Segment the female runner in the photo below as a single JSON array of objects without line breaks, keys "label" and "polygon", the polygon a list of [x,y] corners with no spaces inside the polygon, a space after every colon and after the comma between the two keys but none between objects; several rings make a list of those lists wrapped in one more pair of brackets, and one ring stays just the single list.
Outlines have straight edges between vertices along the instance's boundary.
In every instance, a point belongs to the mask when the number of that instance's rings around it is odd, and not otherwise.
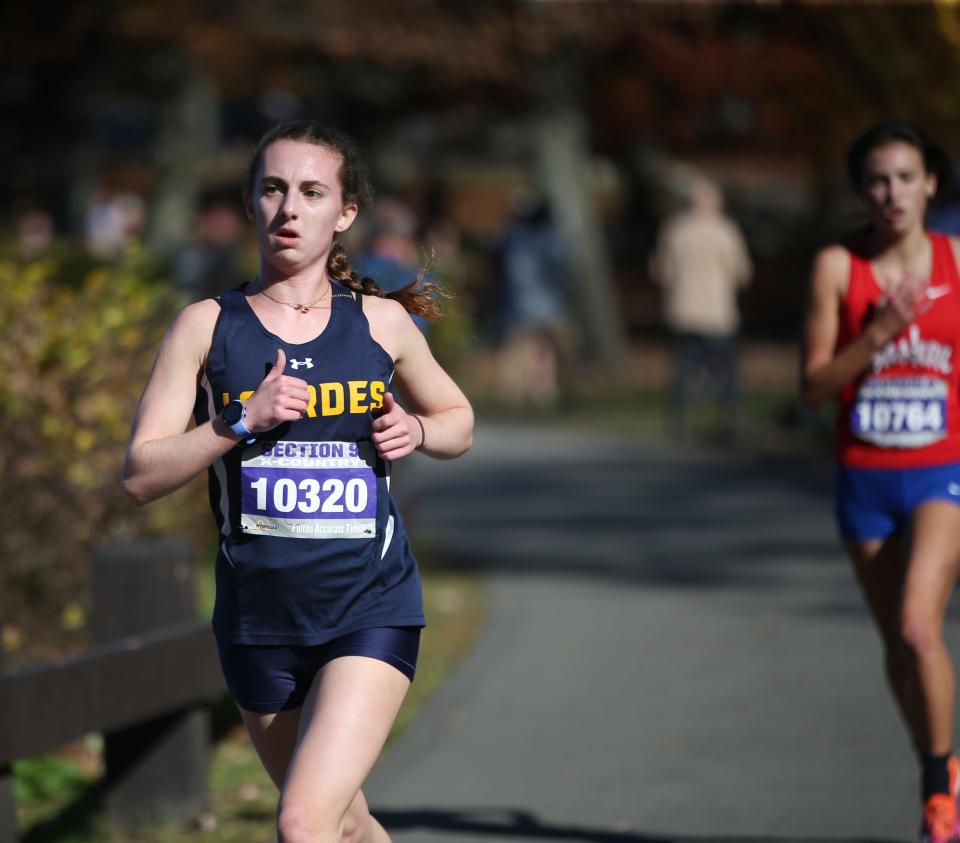
[{"label": "female runner", "polygon": [[924,229],[926,206],[950,174],[945,155],[920,132],[908,125],[886,122],[871,128],[850,147],[847,161],[850,178],[870,213],[871,227],[855,244],[827,246],[817,255],[812,275],[810,307],[805,328],[802,398],[813,405],[839,394],[841,398],[836,434],[837,470],[835,512],[839,530],[883,640],[887,678],[921,763],[923,811],[921,839],[927,843],[960,841],[957,817],[958,764],[951,751],[954,710],[954,673],[943,635],[944,614],[960,568],[960,358],[960,283],[957,240]]},{"label": "female runner", "polygon": [[[175,321],[161,347],[135,416],[124,474],[125,491],[140,505],[166,495],[208,467],[211,503],[220,534],[213,624],[226,681],[264,766],[279,789],[278,843],[383,842],[391,838],[369,813],[361,788],[383,745],[414,673],[423,614],[418,571],[389,489],[389,464],[417,449],[437,458],[455,458],[471,445],[473,418],[468,400],[435,360],[409,312],[436,319],[439,310],[428,286],[415,283],[387,297],[373,283],[354,274],[338,241],[370,194],[356,150],[350,140],[311,121],[281,124],[262,137],[251,163],[244,205],[256,228],[260,259],[258,278],[217,298],[188,305]],[[394,399],[393,388],[401,390],[410,413]]]}]

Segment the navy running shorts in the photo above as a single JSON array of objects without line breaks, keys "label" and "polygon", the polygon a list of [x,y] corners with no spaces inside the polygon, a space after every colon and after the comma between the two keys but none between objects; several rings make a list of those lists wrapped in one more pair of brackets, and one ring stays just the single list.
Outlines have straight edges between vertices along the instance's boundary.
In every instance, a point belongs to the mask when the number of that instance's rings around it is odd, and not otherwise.
[{"label": "navy running shorts", "polygon": [[941,465],[908,469],[857,469],[837,465],[835,484],[835,516],[839,531],[844,540],[857,542],[887,538],[908,522],[913,512],[920,504],[932,500],[945,500],[960,505],[960,462]]},{"label": "navy running shorts", "polygon": [[347,634],[320,645],[251,645],[234,643],[217,639],[220,661],[228,689],[235,702],[244,709],[256,713],[274,713],[301,707],[315,677],[327,663],[341,656],[364,656],[384,661],[398,669],[412,681],[415,673],[419,647],[420,627],[382,627],[362,630]]}]

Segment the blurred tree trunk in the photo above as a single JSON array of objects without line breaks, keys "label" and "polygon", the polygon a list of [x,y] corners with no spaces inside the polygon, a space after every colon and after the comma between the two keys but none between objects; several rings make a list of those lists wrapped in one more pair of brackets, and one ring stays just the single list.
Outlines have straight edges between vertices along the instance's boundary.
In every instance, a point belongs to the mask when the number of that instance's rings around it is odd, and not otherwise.
[{"label": "blurred tree trunk", "polygon": [[212,79],[196,69],[190,60],[181,55],[170,53],[161,63],[160,73],[170,76],[170,93],[160,110],[160,129],[154,151],[158,172],[158,188],[152,204],[148,244],[160,254],[168,254],[187,239],[198,193],[203,185],[203,168],[216,158],[220,141],[220,101],[218,89]]},{"label": "blurred tree trunk", "polygon": [[611,365],[622,359],[624,351],[624,328],[619,316],[608,248],[597,212],[596,203],[591,191],[589,133],[588,125],[581,102],[582,78],[576,58],[568,51],[541,66],[535,87],[538,95],[531,133],[534,160],[542,188],[562,234],[566,237],[571,252],[574,319],[579,323],[586,357],[591,360]]}]

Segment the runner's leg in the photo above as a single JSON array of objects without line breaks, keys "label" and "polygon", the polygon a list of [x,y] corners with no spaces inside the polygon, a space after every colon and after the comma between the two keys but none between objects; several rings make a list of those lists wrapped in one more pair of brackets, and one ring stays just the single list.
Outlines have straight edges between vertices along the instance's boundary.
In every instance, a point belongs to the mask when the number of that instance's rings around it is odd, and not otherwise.
[{"label": "runner's leg", "polygon": [[912,669],[901,638],[901,606],[906,567],[902,543],[898,534],[894,534],[888,538],[846,543],[846,548],[867,603],[880,633],[883,644],[886,675],[896,703],[917,751],[922,752],[921,736],[925,733],[923,712],[915,674]]},{"label": "runner's leg", "polygon": [[300,712],[299,732],[282,787],[278,817],[279,843],[387,843],[389,836],[370,815],[360,788],[378,757],[410,683],[406,676],[386,662],[361,656],[345,656],[330,661],[317,676]]},{"label": "runner's leg", "polygon": [[299,728],[300,708],[273,714],[262,714],[248,711],[240,707],[240,713],[252,743],[264,767],[276,786],[280,789],[295,746]]},{"label": "runner's leg", "polygon": [[955,701],[954,670],[943,636],[943,624],[948,602],[960,572],[960,507],[944,500],[930,500],[918,506],[913,515],[912,537],[903,595],[900,623],[900,632],[918,685],[922,714],[922,728],[918,730],[918,745],[925,754],[941,755],[951,751]]}]

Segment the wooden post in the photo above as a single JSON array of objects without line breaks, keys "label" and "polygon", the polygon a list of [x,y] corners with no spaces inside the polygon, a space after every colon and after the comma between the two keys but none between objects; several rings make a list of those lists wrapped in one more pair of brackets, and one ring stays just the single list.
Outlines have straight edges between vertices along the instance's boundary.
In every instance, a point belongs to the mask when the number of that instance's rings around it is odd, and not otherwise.
[{"label": "wooden post", "polygon": [[[158,816],[182,821],[206,810],[209,743],[209,716],[205,708],[197,707],[176,712],[104,735],[107,791],[106,807],[109,814],[120,821],[136,821]],[[196,618],[195,578],[192,555],[187,545],[175,539],[107,547],[93,558],[91,631],[97,643]]]},{"label": "wooden post", "polygon": [[[18,835],[13,786],[13,777],[12,766],[7,763],[0,763],[0,843],[16,843]],[[0,620],[0,675],[4,670],[3,624]]]}]

